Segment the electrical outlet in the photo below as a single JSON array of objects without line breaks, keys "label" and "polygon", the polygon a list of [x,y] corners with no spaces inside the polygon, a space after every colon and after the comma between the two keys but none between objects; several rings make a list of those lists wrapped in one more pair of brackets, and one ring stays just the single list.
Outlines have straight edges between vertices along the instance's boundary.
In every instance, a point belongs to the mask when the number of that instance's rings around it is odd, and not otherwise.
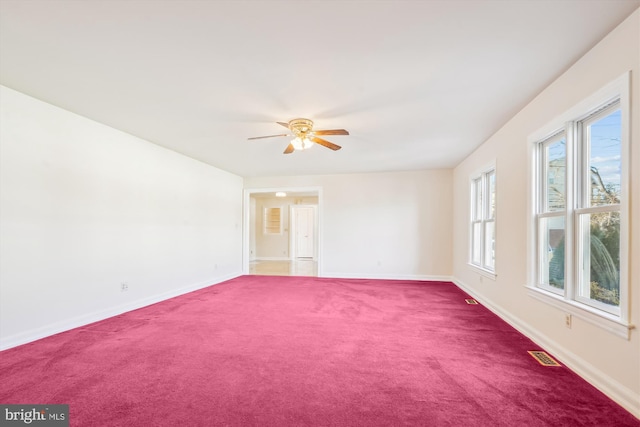
[{"label": "electrical outlet", "polygon": [[121,285],[121,292],[129,291],[128,290],[128,284],[126,282],[122,282]]},{"label": "electrical outlet", "polygon": [[572,315],[570,314],[565,314],[565,326],[570,329],[572,325]]}]

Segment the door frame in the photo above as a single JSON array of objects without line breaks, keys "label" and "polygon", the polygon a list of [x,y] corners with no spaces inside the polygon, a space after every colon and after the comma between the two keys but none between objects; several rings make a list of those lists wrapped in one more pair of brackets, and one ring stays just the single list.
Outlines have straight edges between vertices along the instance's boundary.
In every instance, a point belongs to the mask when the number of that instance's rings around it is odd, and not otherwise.
[{"label": "door frame", "polygon": [[316,242],[315,246],[316,250],[315,259],[317,262],[318,277],[323,277],[323,271],[322,263],[323,255],[323,198],[322,187],[318,186],[313,186],[309,187],[280,187],[258,188],[245,188],[243,191],[243,234],[242,257],[242,273],[247,276],[250,272],[250,233],[251,227],[255,227],[255,224],[251,224],[250,215],[250,199],[252,194],[274,193],[281,191],[285,192],[289,195],[295,195],[299,193],[318,197],[318,204],[315,212],[316,216],[315,222],[316,224]]},{"label": "door frame", "polygon": [[312,209],[313,213],[313,239],[314,237],[312,260],[317,261],[318,254],[317,256],[318,248],[317,242],[318,232],[318,216],[317,212],[318,210],[316,205],[301,204],[299,205],[290,205],[289,216],[290,219],[289,236],[290,257],[294,262],[297,258],[297,241],[296,237],[297,227],[297,223],[295,213],[296,210],[302,208]]}]

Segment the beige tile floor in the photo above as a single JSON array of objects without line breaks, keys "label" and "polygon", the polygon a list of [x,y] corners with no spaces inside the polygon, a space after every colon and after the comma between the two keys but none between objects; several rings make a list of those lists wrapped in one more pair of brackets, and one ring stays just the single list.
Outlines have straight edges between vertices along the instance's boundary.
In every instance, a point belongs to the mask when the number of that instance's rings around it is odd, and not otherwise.
[{"label": "beige tile floor", "polygon": [[299,260],[287,261],[265,261],[263,260],[250,262],[250,274],[261,275],[288,276],[317,276],[317,262],[310,259],[297,259]]}]

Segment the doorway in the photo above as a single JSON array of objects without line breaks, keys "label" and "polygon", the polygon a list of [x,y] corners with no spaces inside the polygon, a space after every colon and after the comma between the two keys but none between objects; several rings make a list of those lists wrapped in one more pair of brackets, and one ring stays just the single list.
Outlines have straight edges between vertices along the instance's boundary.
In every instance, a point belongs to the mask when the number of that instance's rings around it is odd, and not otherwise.
[{"label": "doorway", "polygon": [[[243,274],[286,275],[320,276],[322,269],[322,249],[321,217],[322,193],[320,187],[306,187],[302,188],[280,188],[244,189],[243,224]],[[281,227],[265,227],[265,218],[269,218],[269,225],[276,216],[280,217]],[[280,211],[279,215],[270,215],[276,210]]]}]

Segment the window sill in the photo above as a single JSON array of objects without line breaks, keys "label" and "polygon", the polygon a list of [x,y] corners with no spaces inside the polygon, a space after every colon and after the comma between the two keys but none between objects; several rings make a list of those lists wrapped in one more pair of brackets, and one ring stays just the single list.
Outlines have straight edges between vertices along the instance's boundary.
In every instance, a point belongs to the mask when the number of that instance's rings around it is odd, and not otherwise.
[{"label": "window sill", "polygon": [[480,267],[476,265],[470,263],[466,264],[474,271],[479,274],[493,281],[495,281],[497,277],[496,273],[493,271],[487,270]]},{"label": "window sill", "polygon": [[526,285],[530,296],[544,303],[548,304],[565,312],[590,323],[627,340],[630,340],[630,332],[635,326],[615,316],[595,309],[575,301],[566,300],[563,297],[536,287]]}]

